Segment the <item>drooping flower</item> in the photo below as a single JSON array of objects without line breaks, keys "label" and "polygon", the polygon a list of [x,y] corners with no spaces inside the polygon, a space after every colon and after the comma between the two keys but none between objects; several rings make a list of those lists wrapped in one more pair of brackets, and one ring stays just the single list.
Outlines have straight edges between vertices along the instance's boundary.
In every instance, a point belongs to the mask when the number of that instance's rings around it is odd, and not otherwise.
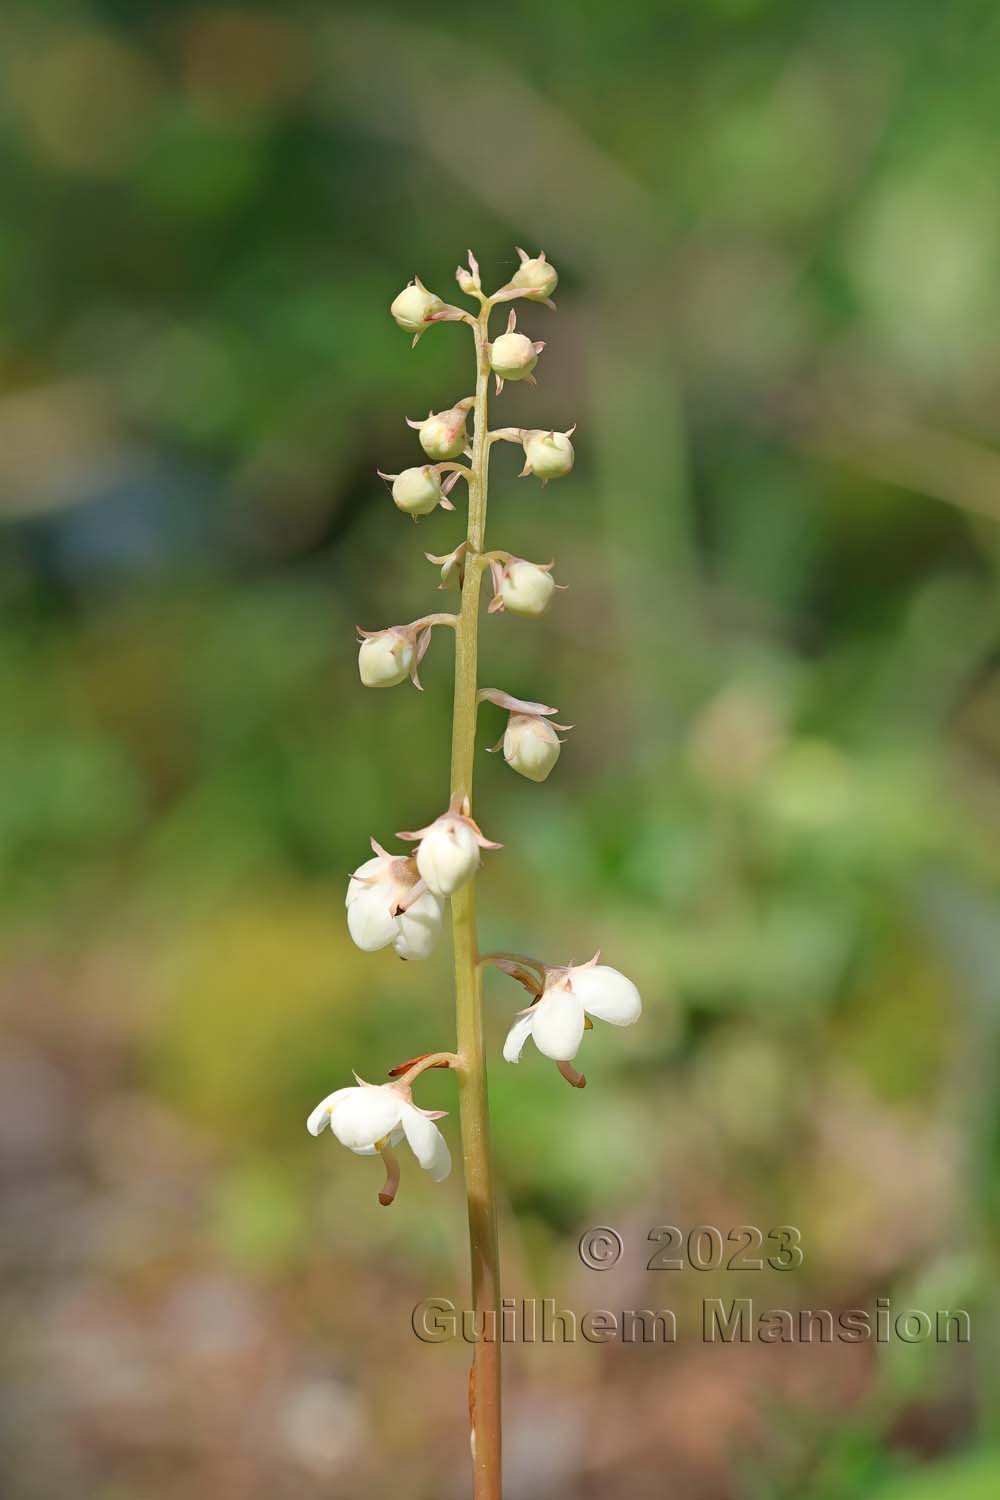
[{"label": "drooping flower", "polygon": [[453,614],[441,613],[424,616],[408,625],[386,627],[377,631],[368,631],[356,626],[360,643],[359,654],[359,674],[363,684],[370,687],[389,687],[399,684],[408,676],[415,686],[420,689],[419,668],[428,648],[435,625],[452,625],[456,618]]},{"label": "drooping flower", "polygon": [[415,647],[413,639],[403,628],[391,627],[375,632],[360,631],[361,638],[359,653],[359,674],[363,685],[371,687],[389,687],[401,683],[412,671],[415,665]]},{"label": "drooping flower", "polygon": [[502,391],[505,380],[515,381],[526,380],[535,383],[532,372],[537,364],[538,356],[545,346],[543,342],[533,342],[524,335],[516,331],[516,315],[512,308],[509,314],[507,330],[489,345],[490,366],[496,377],[497,394]]},{"label": "drooping flower", "polygon": [[570,473],[574,465],[575,455],[570,438],[575,429],[575,425],[565,432],[537,430],[524,430],[520,435],[525,454],[525,464],[519,477],[534,475],[546,483],[551,479],[562,477]]},{"label": "drooping flower", "polygon": [[412,856],[393,856],[372,838],[374,857],[364,862],[350,877],[345,901],[349,932],[356,946],[370,953],[389,946],[403,959],[423,959],[430,956],[440,933],[443,911],[443,902],[427,888]]},{"label": "drooping flower", "polygon": [[373,1086],[358,1077],[356,1086],[344,1087],[327,1096],[309,1115],[306,1128],[316,1137],[328,1126],[338,1141],[356,1154],[365,1156],[382,1155],[387,1171],[386,1185],[379,1194],[379,1201],[385,1205],[392,1202],[398,1186],[399,1170],[393,1149],[405,1137],[417,1160],[436,1183],[445,1180],[451,1169],[451,1157],[446,1141],[434,1122],[448,1112],[422,1110],[413,1104],[411,1087],[400,1081]]},{"label": "drooping flower", "polygon": [[488,701],[508,710],[509,716],[505,734],[491,750],[503,749],[505,762],[518,773],[535,782],[544,782],[559,758],[562,743],[557,730],[565,731],[573,726],[553,723],[552,718],[559,710],[543,704],[519,699],[499,690],[483,688],[478,695],[478,702]]},{"label": "drooping flower", "polygon": [[426,419],[406,419],[407,425],[418,432],[421,445],[428,457],[436,463],[457,458],[466,451],[468,444],[466,425],[468,411],[474,404],[474,398],[467,398],[452,408],[438,413],[431,412]]},{"label": "drooping flower", "polygon": [[398,509],[414,517],[427,515],[439,506],[447,510],[454,510],[454,504],[447,498],[459,476],[457,472],[443,478],[437,466],[428,465],[409,467],[397,474],[385,473],[377,469],[378,477],[391,482],[391,492],[393,500]]},{"label": "drooping flower", "polygon": [[538,716],[512,714],[503,737],[503,753],[505,762],[513,769],[526,778],[537,783],[545,781],[558,760],[561,749],[561,742],[555,726]]},{"label": "drooping flower", "polygon": [[509,1031],[503,1050],[507,1062],[518,1063],[525,1041],[531,1036],[540,1052],[559,1063],[568,1063],[575,1057],[590,1017],[620,1026],[632,1025],[641,1015],[641,999],[635,984],[614,968],[598,963],[598,954],[588,964],[546,969],[544,986],[540,996],[530,1008],[520,1014]]},{"label": "drooping flower", "polygon": [[480,848],[498,849],[503,845],[486,839],[471,816],[467,797],[460,807],[452,807],[423,829],[398,833],[400,838],[411,841],[419,841],[416,856],[417,867],[429,890],[440,897],[450,896],[470,880],[480,864]]},{"label": "drooping flower", "polygon": [[494,592],[494,597],[489,607],[489,612],[505,611],[524,617],[537,617],[544,613],[557,586],[550,573],[554,563],[539,564],[509,555],[491,558],[490,566]]}]

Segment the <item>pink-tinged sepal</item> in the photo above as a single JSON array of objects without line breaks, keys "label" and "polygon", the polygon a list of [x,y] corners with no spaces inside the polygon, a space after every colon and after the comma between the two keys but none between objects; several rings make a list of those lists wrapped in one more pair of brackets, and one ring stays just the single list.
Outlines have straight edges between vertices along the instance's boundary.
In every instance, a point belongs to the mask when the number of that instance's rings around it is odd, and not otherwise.
[{"label": "pink-tinged sepal", "polygon": [[471,249],[468,252],[468,270],[460,265],[456,269],[455,276],[460,289],[467,295],[481,295],[481,282],[479,265]]}]

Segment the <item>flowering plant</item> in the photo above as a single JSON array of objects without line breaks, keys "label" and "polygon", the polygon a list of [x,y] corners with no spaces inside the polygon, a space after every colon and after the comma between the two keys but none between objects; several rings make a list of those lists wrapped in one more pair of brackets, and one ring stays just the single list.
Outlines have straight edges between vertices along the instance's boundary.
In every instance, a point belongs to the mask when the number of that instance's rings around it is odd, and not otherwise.
[{"label": "flowering plant", "polygon": [[[636,986],[596,957],[582,965],[551,965],[513,952],[478,953],[474,888],[482,851],[503,847],[485,836],[471,813],[477,710],[486,701],[508,711],[507,728],[497,745],[507,765],[529,780],[542,783],[555,767],[561,747],[555,708],[477,686],[478,632],[483,577],[489,574],[494,592],[489,611],[539,617],[549,606],[556,590],[551,563],[538,564],[504,551],[485,551],[489,456],[495,441],[515,442],[525,449],[522,476],[535,475],[544,483],[570,473],[575,456],[570,431],[488,427],[489,376],[495,376],[497,396],[508,381],[534,381],[543,345],[520,331],[512,308],[504,332],[490,341],[489,322],[494,308],[518,298],[551,306],[558,275],[543,253],[533,257],[518,249],[520,265],[510,280],[491,296],[484,293],[475,256],[455,272],[460,289],[479,304],[475,314],[444,302],[416,278],[391,303],[392,317],[417,342],[434,323],[462,321],[474,332],[476,372],[475,394],[421,420],[410,420],[428,462],[386,475],[396,507],[417,519],[438,507],[455,510],[450,495],[461,478],[468,488],[467,536],[446,556],[425,555],[441,569],[441,588],[460,588],[460,612],[429,614],[408,624],[360,632],[359,674],[366,687],[391,687],[410,679],[419,689],[418,668],[437,626],[453,629],[456,645],[450,792],[447,808],[423,827],[397,836],[416,845],[415,853],[392,854],[372,839],[373,856],[353,871],[346,897],[348,928],[355,943],[367,952],[390,946],[404,959],[428,958],[441,929],[445,901],[451,901],[456,999],[456,1051],[427,1054],[391,1069],[389,1084],[364,1083],[336,1089],[311,1112],[307,1127],[316,1136],[329,1125],[333,1137],[358,1155],[381,1156],[387,1176],[378,1196],[383,1206],[393,1203],[401,1176],[394,1148],[404,1139],[434,1181],[444,1180],[451,1168],[449,1148],[435,1122],[442,1112],[421,1110],[413,1101],[413,1084],[428,1068],[450,1068],[456,1075],[469,1220],[473,1306],[488,1327],[500,1317],[499,1266],[481,1009],[482,969],[492,963],[527,989],[532,1001],[515,1019],[502,1052],[506,1061],[517,1064],[528,1036],[573,1087],[582,1088],[587,1080],[572,1065],[593,1018],[621,1026],[637,1021],[642,1006]],[[475,1500],[500,1500],[500,1347],[497,1340],[476,1342],[470,1382],[470,1418]]]}]

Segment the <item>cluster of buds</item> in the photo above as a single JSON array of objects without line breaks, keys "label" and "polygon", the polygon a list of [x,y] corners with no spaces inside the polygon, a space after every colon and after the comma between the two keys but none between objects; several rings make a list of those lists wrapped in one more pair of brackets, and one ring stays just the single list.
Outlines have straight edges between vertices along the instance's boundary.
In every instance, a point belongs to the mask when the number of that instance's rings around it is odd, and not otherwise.
[{"label": "cluster of buds", "polygon": [[[504,331],[491,341],[487,328],[493,306],[519,299],[552,307],[558,276],[543,252],[533,257],[518,248],[519,265],[504,285],[489,297],[483,291],[479,265],[472,253],[455,274],[461,291],[481,304],[476,316],[445,302],[415,277],[391,303],[392,317],[417,342],[433,323],[461,320],[474,328],[477,352],[477,394],[407,424],[416,431],[426,462],[379,476],[390,484],[395,507],[415,519],[456,507],[450,495],[463,477],[477,495],[483,512],[489,450],[495,441],[510,441],[524,448],[522,476],[533,475],[543,482],[569,475],[574,463],[573,426],[566,431],[514,428],[486,431],[487,374],[493,372],[498,396],[508,381],[535,383],[534,372],[544,345],[520,331],[512,308]],[[372,839],[372,854],[350,875],[346,898],[348,930],[357,946],[368,953],[387,948],[404,960],[427,959],[436,947],[446,904],[475,877],[484,850],[503,847],[481,833],[459,778],[446,810],[424,827],[397,834],[415,849],[393,854]],[[532,1003],[515,1018],[503,1048],[504,1059],[517,1064],[528,1036],[574,1087],[583,1088],[586,1079],[572,1067],[585,1031],[597,1020],[625,1027],[638,1019],[642,1007],[637,988],[622,973],[598,962],[554,966],[514,954],[496,953],[474,960],[493,963],[528,990]],[[389,1083],[373,1085],[360,1080],[327,1096],[309,1116],[308,1129],[316,1136],[329,1125],[333,1136],[357,1155],[381,1155],[387,1172],[380,1202],[394,1199],[400,1174],[393,1148],[405,1138],[421,1165],[439,1182],[450,1171],[449,1149],[435,1123],[442,1112],[421,1110],[412,1102],[412,1084],[427,1067],[467,1067],[468,1059],[433,1053],[391,1070]],[[443,555],[424,554],[440,571],[440,588],[465,590],[488,569],[494,593],[488,611],[532,618],[545,614],[557,589],[552,562],[537,563],[505,551],[482,551],[482,521],[476,531],[471,522],[467,538]],[[467,723],[473,723],[478,705],[489,703],[508,715],[503,734],[493,748],[514,771],[531,782],[544,783],[559,760],[565,726],[555,722],[557,708],[472,684],[466,690]],[[418,670],[436,625],[476,630],[475,610],[462,614],[428,614],[406,625],[360,632],[359,674],[366,687],[389,687],[409,679],[420,688]],[[470,412],[475,418],[475,457],[468,429]]]}]

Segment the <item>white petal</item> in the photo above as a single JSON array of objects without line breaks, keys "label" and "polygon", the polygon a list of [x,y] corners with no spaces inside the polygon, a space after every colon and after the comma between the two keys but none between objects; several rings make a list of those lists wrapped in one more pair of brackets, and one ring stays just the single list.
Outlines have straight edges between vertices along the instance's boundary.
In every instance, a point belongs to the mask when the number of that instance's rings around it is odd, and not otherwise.
[{"label": "white petal", "polygon": [[384,876],[389,861],[383,856],[376,855],[366,861],[355,871],[349,880],[345,903],[348,907],[358,895],[371,888],[371,882],[375,879]]},{"label": "white petal", "polygon": [[474,874],[480,863],[479,847],[474,833],[461,818],[445,816],[435,821],[421,841],[416,855],[419,872],[430,890],[438,896],[450,896]]},{"label": "white petal", "polygon": [[421,1166],[429,1173],[435,1182],[443,1181],[451,1172],[451,1156],[445,1139],[433,1121],[412,1105],[403,1102],[400,1113],[402,1126],[409,1144]]},{"label": "white petal", "polygon": [[519,1017],[513,1024],[504,1043],[503,1052],[504,1059],[512,1064],[518,1062],[526,1040],[532,1031],[534,1019],[533,1009]]},{"label": "white petal", "polygon": [[577,1053],[584,1031],[584,1007],[577,996],[561,986],[557,986],[545,992],[534,1008],[532,1032],[536,1047],[545,1055],[557,1061],[570,1061]]},{"label": "white petal", "polygon": [[331,1109],[344,1094],[350,1092],[350,1089],[340,1089],[326,1097],[310,1114],[307,1121],[307,1128],[312,1135],[317,1136],[323,1131],[330,1122]]},{"label": "white petal", "polygon": [[444,904],[432,893],[428,891],[420,895],[397,920],[397,934],[393,942],[394,951],[404,959],[426,959],[432,953],[440,933]]},{"label": "white petal", "polygon": [[401,1095],[390,1085],[344,1089],[337,1100],[330,1123],[334,1134],[341,1143],[353,1150],[374,1146],[376,1142],[390,1134],[400,1121]]},{"label": "white petal", "polygon": [[347,919],[350,935],[357,946],[364,951],[372,952],[387,946],[398,935],[399,929],[398,919],[392,915],[391,906],[395,896],[390,885],[380,882],[368,888],[360,887],[358,894],[351,899],[347,908]]},{"label": "white petal", "polygon": [[[349,1148],[355,1153],[362,1156],[375,1156],[379,1154],[378,1148],[374,1145]],[[394,1147],[398,1145],[403,1138],[404,1133],[401,1126],[393,1129],[388,1139],[389,1145]]]},{"label": "white petal", "polygon": [[632,981],[615,969],[605,965],[572,969],[569,976],[572,991],[582,1003],[586,1012],[598,1019],[621,1026],[632,1025],[641,1015],[641,999],[637,988]]}]

